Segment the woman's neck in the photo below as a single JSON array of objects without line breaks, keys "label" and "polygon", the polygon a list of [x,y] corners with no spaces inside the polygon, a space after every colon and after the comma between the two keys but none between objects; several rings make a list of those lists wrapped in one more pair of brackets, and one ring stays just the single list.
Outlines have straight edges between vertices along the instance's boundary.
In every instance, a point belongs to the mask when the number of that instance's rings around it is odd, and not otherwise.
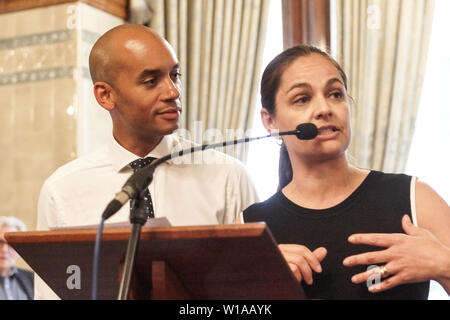
[{"label": "woman's neck", "polygon": [[345,154],[335,159],[319,162],[301,162],[293,163],[293,180],[283,189],[283,193],[293,202],[305,207],[315,209],[322,209],[334,206],[345,200],[348,196],[356,190],[359,185],[363,182],[369,171],[356,168],[350,165],[347,161]]}]

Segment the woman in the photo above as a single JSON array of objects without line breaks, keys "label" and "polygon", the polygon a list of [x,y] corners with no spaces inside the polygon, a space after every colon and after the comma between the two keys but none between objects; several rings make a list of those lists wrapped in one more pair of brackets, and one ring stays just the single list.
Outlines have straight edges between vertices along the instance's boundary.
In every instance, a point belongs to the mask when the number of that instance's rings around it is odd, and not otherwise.
[{"label": "woman", "polygon": [[261,80],[262,120],[267,130],[289,131],[301,123],[314,123],[318,129],[318,136],[312,140],[302,141],[293,136],[284,136],[280,160],[280,190],[267,201],[253,205],[244,211],[242,218],[244,222],[265,221],[279,244],[279,248],[297,279],[306,283],[303,287],[309,298],[336,299],[427,299],[430,279],[436,279],[450,294],[450,207],[429,186],[406,175],[384,173],[357,168],[348,162],[346,153],[351,137],[350,110],[350,99],[347,93],[347,78],[341,67],[329,55],[317,48],[308,46],[298,46],[282,52],[267,67]]}]

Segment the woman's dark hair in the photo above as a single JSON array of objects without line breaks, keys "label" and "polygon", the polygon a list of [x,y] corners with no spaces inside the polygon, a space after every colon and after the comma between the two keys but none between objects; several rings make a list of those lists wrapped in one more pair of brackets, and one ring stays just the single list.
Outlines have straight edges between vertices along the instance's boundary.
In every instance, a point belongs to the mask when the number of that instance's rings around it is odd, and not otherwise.
[{"label": "woman's dark hair", "polygon": [[[275,114],[275,102],[281,79],[284,72],[297,58],[314,54],[318,54],[324,57],[334,65],[342,78],[346,90],[347,88],[347,78],[345,73],[339,64],[326,52],[314,46],[308,45],[298,45],[284,51],[277,56],[268,64],[263,73],[261,81],[261,88],[260,90],[262,107],[266,109],[271,114]],[[279,173],[279,183],[278,190],[280,190],[286,186],[292,179],[292,167],[286,147],[283,142],[280,150]]]}]

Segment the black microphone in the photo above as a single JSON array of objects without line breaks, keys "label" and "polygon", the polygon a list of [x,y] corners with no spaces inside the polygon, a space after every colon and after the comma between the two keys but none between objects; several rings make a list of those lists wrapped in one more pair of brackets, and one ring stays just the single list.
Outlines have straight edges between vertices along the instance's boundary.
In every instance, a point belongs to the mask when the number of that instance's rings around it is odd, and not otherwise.
[{"label": "black microphone", "polygon": [[138,170],[126,181],[121,190],[107,206],[103,213],[102,217],[106,220],[119,210],[129,199],[135,198],[142,192],[144,192],[153,179],[153,173],[158,165],[168,160],[180,157],[184,155],[199,151],[243,143],[262,139],[270,137],[274,137],[288,135],[296,135],[297,138],[301,140],[310,140],[315,138],[318,133],[317,127],[311,123],[304,123],[298,125],[295,130],[289,131],[272,133],[268,135],[256,137],[239,139],[211,144],[206,144],[182,150],[181,151],[172,153],[156,160],[150,164]]},{"label": "black microphone", "polygon": [[318,134],[318,130],[316,126],[312,123],[302,123],[304,124],[299,124],[296,128],[296,130],[283,132],[279,133],[274,133],[270,135],[266,136],[261,137],[263,138],[273,136],[294,135],[296,135],[298,139],[303,140],[310,140],[315,138]]}]

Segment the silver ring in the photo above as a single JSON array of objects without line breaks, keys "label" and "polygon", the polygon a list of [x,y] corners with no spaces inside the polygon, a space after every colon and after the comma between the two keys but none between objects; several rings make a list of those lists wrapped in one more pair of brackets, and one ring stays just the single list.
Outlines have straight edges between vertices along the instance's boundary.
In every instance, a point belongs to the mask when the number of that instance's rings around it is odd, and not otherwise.
[{"label": "silver ring", "polygon": [[387,270],[386,265],[381,266],[379,267],[379,271],[378,272],[381,278],[385,278],[385,277],[389,276],[389,274]]}]

